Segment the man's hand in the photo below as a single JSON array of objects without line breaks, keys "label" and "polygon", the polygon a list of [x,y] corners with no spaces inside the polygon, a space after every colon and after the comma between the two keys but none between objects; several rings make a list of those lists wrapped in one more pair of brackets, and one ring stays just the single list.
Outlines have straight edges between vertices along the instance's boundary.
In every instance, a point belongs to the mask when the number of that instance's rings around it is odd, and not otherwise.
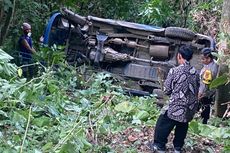
[{"label": "man's hand", "polygon": [[163,99],[165,95],[164,96],[164,92],[160,89],[154,89],[153,92],[154,95],[155,93],[156,97],[156,98],[161,99]]},{"label": "man's hand", "polygon": [[204,94],[200,93],[198,93],[198,100],[200,100],[203,96],[204,98]]}]

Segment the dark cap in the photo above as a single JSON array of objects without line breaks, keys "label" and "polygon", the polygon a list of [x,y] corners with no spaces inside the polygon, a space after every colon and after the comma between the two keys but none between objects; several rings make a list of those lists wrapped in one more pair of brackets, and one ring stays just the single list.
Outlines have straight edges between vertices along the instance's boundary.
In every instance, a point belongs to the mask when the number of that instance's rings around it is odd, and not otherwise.
[{"label": "dark cap", "polygon": [[208,57],[214,58],[213,57],[211,48],[203,48],[201,51],[203,55],[203,56]]},{"label": "dark cap", "polygon": [[180,53],[182,57],[183,58],[188,61],[190,61],[193,55],[193,51],[190,46],[186,45],[184,45],[180,47],[178,51],[178,53]]}]

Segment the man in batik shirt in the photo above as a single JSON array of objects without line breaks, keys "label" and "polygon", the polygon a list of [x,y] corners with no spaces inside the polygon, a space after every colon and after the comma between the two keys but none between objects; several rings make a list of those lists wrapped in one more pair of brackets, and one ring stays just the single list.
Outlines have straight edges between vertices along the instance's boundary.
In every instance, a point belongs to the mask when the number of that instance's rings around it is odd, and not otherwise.
[{"label": "man in batik shirt", "polygon": [[164,107],[162,112],[157,121],[155,129],[154,139],[154,143],[151,148],[160,152],[165,152],[166,148],[167,139],[170,133],[175,126],[175,134],[173,142],[175,152],[179,153],[181,151],[184,144],[184,140],[186,136],[188,128],[188,123],[192,120],[194,115],[197,110],[198,102],[199,75],[194,67],[191,66],[189,62],[191,60],[193,53],[192,49],[188,46],[181,46],[178,51],[177,58],[179,66],[175,67],[170,70],[166,79],[164,83],[164,93],[170,97],[168,104]]}]

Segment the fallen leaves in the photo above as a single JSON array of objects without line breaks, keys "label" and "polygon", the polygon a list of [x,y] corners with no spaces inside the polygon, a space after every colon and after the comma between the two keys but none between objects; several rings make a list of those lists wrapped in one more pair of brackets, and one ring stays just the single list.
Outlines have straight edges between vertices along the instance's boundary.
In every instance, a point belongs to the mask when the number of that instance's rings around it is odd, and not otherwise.
[{"label": "fallen leaves", "polygon": [[129,135],[128,138],[129,141],[132,142],[136,141],[138,138],[137,136],[133,135]]}]

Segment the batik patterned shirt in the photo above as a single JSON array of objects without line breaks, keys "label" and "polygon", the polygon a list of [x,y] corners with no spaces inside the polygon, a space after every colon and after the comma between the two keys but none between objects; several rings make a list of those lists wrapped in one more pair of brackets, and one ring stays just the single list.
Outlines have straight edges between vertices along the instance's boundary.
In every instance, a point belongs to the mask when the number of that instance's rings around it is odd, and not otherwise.
[{"label": "batik patterned shirt", "polygon": [[189,62],[186,61],[185,63],[171,69],[170,70],[166,79],[164,83],[164,92],[168,95],[170,96],[167,112],[168,117],[179,122],[187,122],[191,121],[193,117],[196,112],[198,104],[198,99],[199,79],[199,75],[195,68],[191,66]]}]

